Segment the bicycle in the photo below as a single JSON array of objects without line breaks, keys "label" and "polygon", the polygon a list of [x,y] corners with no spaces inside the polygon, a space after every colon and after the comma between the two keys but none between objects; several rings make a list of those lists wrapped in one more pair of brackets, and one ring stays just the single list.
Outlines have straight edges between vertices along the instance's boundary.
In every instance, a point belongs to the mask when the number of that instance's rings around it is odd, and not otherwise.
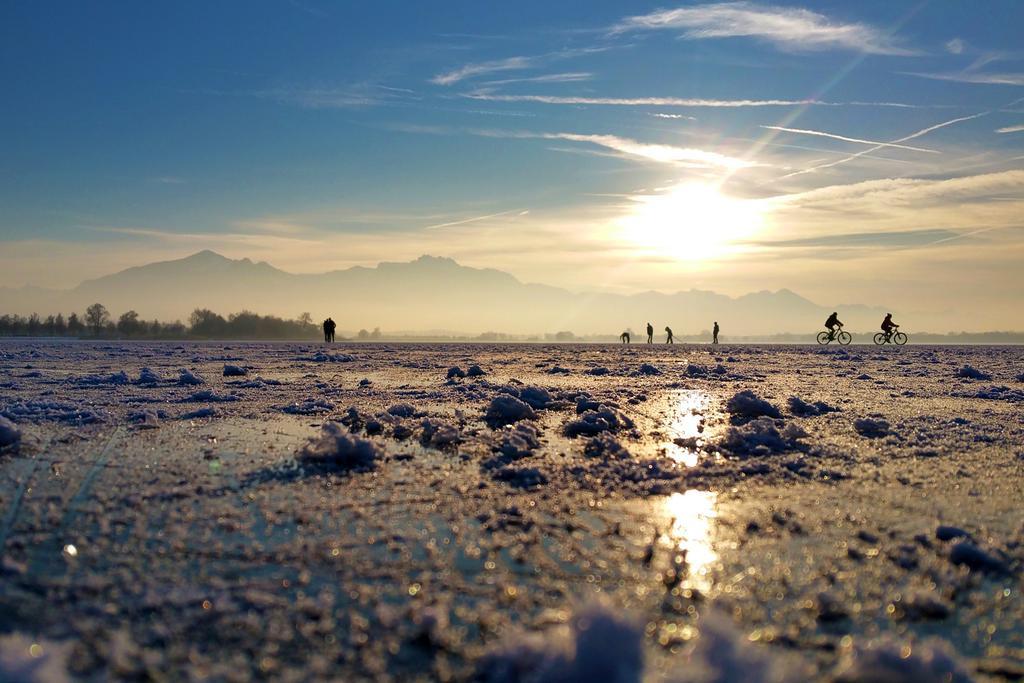
[{"label": "bicycle", "polygon": [[892,343],[901,346],[907,344],[908,338],[906,334],[899,331],[899,326],[896,326],[894,332],[890,335],[888,335],[884,332],[879,332],[874,335],[874,343],[877,345],[883,345],[886,343]]},{"label": "bicycle", "polygon": [[852,342],[852,338],[851,334],[843,330],[841,326],[839,330],[833,334],[826,330],[818,333],[817,338],[818,344],[827,345],[833,340],[837,341],[840,345],[848,345]]}]

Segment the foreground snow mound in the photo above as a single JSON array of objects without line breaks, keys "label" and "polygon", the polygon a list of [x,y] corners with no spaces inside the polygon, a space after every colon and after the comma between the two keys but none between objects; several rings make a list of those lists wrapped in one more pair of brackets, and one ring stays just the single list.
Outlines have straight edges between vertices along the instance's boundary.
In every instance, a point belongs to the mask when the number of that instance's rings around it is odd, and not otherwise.
[{"label": "foreground snow mound", "polygon": [[423,445],[441,449],[449,448],[458,445],[463,439],[460,429],[456,426],[442,421],[429,418],[423,418],[420,424],[422,431],[420,440]]},{"label": "foreground snow mound", "polygon": [[962,378],[982,380],[992,380],[992,375],[975,368],[969,364],[964,366],[957,371],[957,376]]},{"label": "foreground snow mound", "polygon": [[141,369],[139,377],[135,382],[136,385],[145,386],[150,386],[158,384],[163,380],[158,374],[148,367],[145,367]]},{"label": "foreground snow mound", "polygon": [[886,420],[878,418],[869,418],[857,418],[853,424],[855,431],[859,434],[867,438],[881,438],[890,434],[890,425]]},{"label": "foreground snow mound", "polygon": [[107,418],[99,412],[74,404],[43,400],[31,400],[26,402],[12,404],[0,409],[0,415],[9,419],[18,421],[25,420],[38,422],[43,421],[53,421],[82,426],[81,425],[105,422]]},{"label": "foreground snow mound", "polygon": [[477,679],[491,683],[580,683],[591,681],[609,683],[640,683],[644,669],[643,636],[641,628],[631,620],[622,616],[621,611],[600,605],[592,605],[579,610],[567,628],[563,627],[552,634],[516,634],[506,638],[501,644],[481,659],[477,671]]},{"label": "foreground snow mound", "polygon": [[751,645],[745,636],[736,629],[726,616],[715,613],[707,613],[700,621],[700,635],[691,653],[688,670],[674,679],[675,683],[687,683],[691,681],[705,683],[774,683],[795,682],[799,680],[780,660],[774,657],[767,648]]},{"label": "foreground snow mound", "polygon": [[932,639],[913,645],[902,645],[891,642],[871,642],[849,648],[844,651],[833,680],[838,683],[971,683],[973,680],[945,642],[937,639]]},{"label": "foreground snow mound", "polygon": [[347,432],[342,424],[335,422],[327,422],[322,426],[320,434],[309,442],[299,453],[300,460],[307,464],[345,470],[355,470],[370,469],[374,467],[377,459],[383,456],[383,451],[375,442],[356,437]]},{"label": "foreground snow mound", "polygon": [[570,421],[564,427],[565,436],[574,437],[583,435],[590,436],[605,432],[618,432],[625,429],[631,429],[635,426],[632,420],[614,408],[600,404],[596,409],[586,410],[580,415],[579,419]]},{"label": "foreground snow mound", "polygon": [[732,415],[735,420],[748,420],[763,417],[782,418],[779,409],[750,390],[744,390],[735,394],[727,401],[726,410]]},{"label": "foreground snow mound", "polygon": [[63,683],[71,680],[67,670],[67,661],[71,645],[58,643],[44,639],[31,638],[20,633],[0,636],[0,680],[9,683]]},{"label": "foreground snow mound", "polygon": [[81,386],[97,386],[114,385],[112,386],[126,385],[130,383],[130,379],[126,373],[122,371],[108,375],[90,375],[81,377],[76,379],[75,383]]},{"label": "foreground snow mound", "polygon": [[794,424],[787,425],[780,430],[774,420],[766,417],[760,417],[742,425],[730,427],[718,445],[727,451],[743,458],[775,454],[799,448],[798,440],[807,434]]},{"label": "foreground snow mound", "polygon": [[179,372],[178,384],[184,386],[192,386],[205,384],[204,380],[187,369],[181,368]]},{"label": "foreground snow mound", "polygon": [[822,401],[816,401],[812,403],[807,402],[796,396],[791,396],[788,400],[788,406],[792,415],[800,417],[808,417],[821,415],[830,412],[838,411],[839,409]]},{"label": "foreground snow mound", "polygon": [[517,424],[514,428],[508,428],[501,436],[500,440],[496,446],[496,450],[510,460],[514,460],[526,457],[532,454],[540,445],[538,429],[533,425],[525,422]]},{"label": "foreground snow mound", "polygon": [[0,416],[0,450],[8,449],[17,450],[21,440],[21,432],[17,425],[5,417]]},{"label": "foreground snow mound", "polygon": [[488,407],[484,417],[486,423],[493,428],[504,426],[526,419],[535,420],[538,414],[528,404],[513,396],[507,395],[502,395],[494,398]]},{"label": "foreground snow mound", "polygon": [[236,365],[225,364],[223,368],[223,376],[228,377],[236,377],[245,376],[249,373],[247,369]]},{"label": "foreground snow mound", "polygon": [[309,358],[299,358],[296,360],[310,360],[314,362],[320,362],[324,363],[329,362],[352,362],[356,360],[354,356],[340,353],[332,354],[322,352],[318,352]]},{"label": "foreground snow mound", "polygon": [[290,414],[301,415],[310,415],[334,411],[335,405],[325,400],[316,398],[308,398],[301,401],[297,401],[286,405],[276,406],[277,410]]}]

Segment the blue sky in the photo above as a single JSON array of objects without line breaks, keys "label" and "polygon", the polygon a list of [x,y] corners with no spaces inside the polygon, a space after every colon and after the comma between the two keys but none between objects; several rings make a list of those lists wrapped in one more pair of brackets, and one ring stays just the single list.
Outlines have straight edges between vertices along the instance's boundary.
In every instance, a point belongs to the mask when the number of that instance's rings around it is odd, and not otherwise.
[{"label": "blue sky", "polygon": [[47,284],[67,286],[114,269],[211,248],[234,257],[250,256],[292,271],[319,271],[433,253],[576,289],[714,289],[732,294],[787,286],[818,300],[887,303],[937,316],[948,308],[933,301],[938,281],[955,309],[989,292],[985,322],[1019,316],[1024,174],[1024,6],[1021,2],[589,3],[337,3],[318,0],[272,2],[7,2],[0,9],[0,71],[6,92],[0,118],[0,285]]}]

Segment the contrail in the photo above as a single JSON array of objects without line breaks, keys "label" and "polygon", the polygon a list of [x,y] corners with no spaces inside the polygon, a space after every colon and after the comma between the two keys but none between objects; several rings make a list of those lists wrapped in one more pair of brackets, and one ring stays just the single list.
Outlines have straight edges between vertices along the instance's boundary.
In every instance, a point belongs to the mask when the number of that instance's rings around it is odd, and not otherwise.
[{"label": "contrail", "polygon": [[522,209],[515,209],[488,215],[474,217],[456,221],[449,222],[427,226],[422,229],[433,229],[460,225],[516,213],[514,214],[522,215],[525,211]]},{"label": "contrail", "polygon": [[894,140],[889,143],[882,143],[870,148],[833,162],[816,166],[806,169],[781,176],[782,179],[813,172],[821,169],[833,167],[853,160],[882,148],[887,145],[902,143],[919,137],[938,129],[961,122],[978,118],[992,112],[986,111],[981,113],[957,118],[937,124],[933,125],[901,138]]},{"label": "contrail", "polygon": [[939,154],[940,152],[935,150],[904,145],[848,137],[814,130],[789,128],[780,126],[762,125],[761,128],[799,134],[824,137],[848,142],[897,148],[914,151]]}]

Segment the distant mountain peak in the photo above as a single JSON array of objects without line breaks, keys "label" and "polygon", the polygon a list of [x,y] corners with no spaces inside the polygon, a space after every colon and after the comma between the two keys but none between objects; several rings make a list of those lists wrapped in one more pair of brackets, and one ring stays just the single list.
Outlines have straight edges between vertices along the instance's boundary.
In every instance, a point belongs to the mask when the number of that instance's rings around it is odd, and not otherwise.
[{"label": "distant mountain peak", "polygon": [[[181,261],[197,262],[219,262],[230,261],[230,259],[214,251],[207,249],[205,249],[183,258]],[[248,261],[248,259],[243,259],[244,261]]]}]

